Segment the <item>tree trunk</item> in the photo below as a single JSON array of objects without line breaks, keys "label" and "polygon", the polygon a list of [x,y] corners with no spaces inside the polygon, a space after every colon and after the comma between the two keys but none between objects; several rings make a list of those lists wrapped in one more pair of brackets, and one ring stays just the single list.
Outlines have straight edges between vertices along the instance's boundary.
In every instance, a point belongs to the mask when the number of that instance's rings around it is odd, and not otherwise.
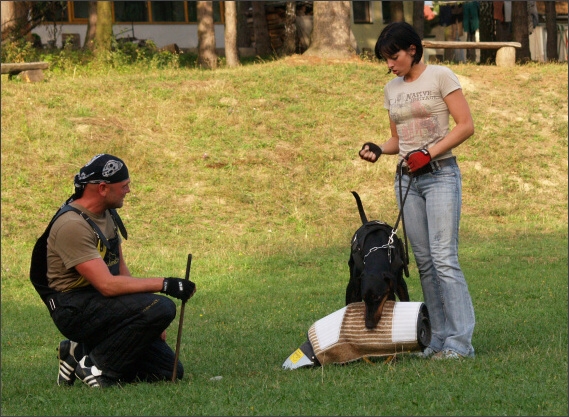
[{"label": "tree trunk", "polygon": [[271,46],[270,39],[266,17],[265,5],[265,1],[252,1],[253,21],[254,34],[256,54],[260,56],[266,56],[271,54]]},{"label": "tree trunk", "polygon": [[232,67],[236,67],[240,65],[239,56],[237,46],[237,12],[236,1],[225,1],[225,53],[227,66]]},{"label": "tree trunk", "polygon": [[531,56],[529,46],[528,17],[527,5],[525,1],[512,1],[512,35],[513,41],[521,43],[522,47],[516,50],[516,60],[525,63],[531,60]]},{"label": "tree trunk", "polygon": [[391,1],[389,2],[390,6],[390,22],[401,22],[405,21],[404,15],[404,11],[403,2],[401,1]]},{"label": "tree trunk", "polygon": [[292,1],[288,1],[286,4],[286,14],[284,26],[285,33],[284,36],[284,43],[282,48],[281,55],[293,55],[296,51],[297,28],[296,27],[296,2]]},{"label": "tree trunk", "polygon": [[27,2],[5,1],[1,1],[1,38],[2,42],[7,39],[12,41],[24,37],[29,31],[27,17],[29,9]]},{"label": "tree trunk", "polygon": [[248,17],[248,12],[251,7],[251,1],[237,1],[238,16],[237,19],[237,32],[238,30],[237,39],[238,47],[245,47],[243,48],[251,47],[251,36],[248,25],[247,21]]},{"label": "tree trunk", "polygon": [[354,37],[351,29],[350,18],[351,5],[350,1],[313,1],[313,27],[310,45],[303,55],[308,56],[315,56],[323,58],[331,58],[344,59],[353,57],[355,53]]},{"label": "tree trunk", "polygon": [[1,37],[2,41],[10,37],[12,30],[16,24],[16,18],[15,1],[1,1],[1,11],[0,15],[1,23]]},{"label": "tree trunk", "polygon": [[413,1],[413,26],[419,35],[420,39],[424,39],[424,24],[425,20],[424,13],[424,1]]},{"label": "tree trunk", "polygon": [[216,44],[214,28],[213,13],[213,1],[197,1],[197,8],[198,32],[198,65],[204,68],[211,69],[217,68],[217,61],[218,57],[215,48]]},{"label": "tree trunk", "polygon": [[97,23],[97,1],[89,1],[89,12],[88,23],[85,38],[84,45],[84,49],[88,49],[94,51],[95,40]]},{"label": "tree trunk", "polygon": [[[479,18],[479,33],[481,42],[491,42],[496,41],[494,30],[493,3],[490,1],[480,1]],[[496,50],[490,49],[482,49],[480,52],[480,64],[488,64],[495,61],[496,54]]]},{"label": "tree trunk", "polygon": [[546,28],[547,36],[546,51],[547,61],[557,61],[559,58],[558,54],[557,41],[557,26],[556,21],[557,19],[555,2],[551,1],[545,1],[546,21]]},{"label": "tree trunk", "polygon": [[112,21],[112,6],[110,1],[97,1],[97,21],[95,39],[95,55],[99,58],[105,59],[111,51],[111,43],[113,34]]}]

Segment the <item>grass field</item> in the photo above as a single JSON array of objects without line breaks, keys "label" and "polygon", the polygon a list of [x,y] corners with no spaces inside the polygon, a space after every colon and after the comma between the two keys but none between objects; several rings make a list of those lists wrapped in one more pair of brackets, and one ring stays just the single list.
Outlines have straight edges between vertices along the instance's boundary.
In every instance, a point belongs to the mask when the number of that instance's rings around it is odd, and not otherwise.
[{"label": "grass field", "polygon": [[[2,415],[567,415],[568,238],[567,64],[531,64],[512,68],[472,65],[450,65],[459,78],[475,119],[476,135],[455,150],[463,176],[463,207],[460,260],[472,294],[477,322],[473,342],[476,352],[475,360],[434,362],[402,354],[394,364],[357,362],[314,369],[282,370],[283,361],[306,340],[306,331],[315,321],[343,307],[348,274],[349,241],[360,222],[351,190],[359,192],[369,217],[393,224],[397,217],[393,185],[396,158],[384,157],[374,165],[360,160],[356,154],[364,141],[383,142],[389,133],[387,115],[382,106],[384,84],[389,80],[385,65],[363,60],[329,63],[296,57],[213,71],[190,69],[109,68],[105,72],[73,67],[47,72],[45,82],[28,84],[2,77],[1,106]],[[199,290],[186,306],[181,355],[187,373],[181,383],[135,384],[100,392],[78,384],[68,389],[56,386],[56,346],[62,338],[28,279],[30,251],[58,206],[72,193],[72,177],[96,152],[118,154],[128,165],[133,185],[120,212],[130,234],[123,250],[133,276],[184,276],[187,253],[193,253],[192,278]],[[417,271],[413,264],[407,280],[412,301],[423,300]],[[178,317],[168,331],[168,341],[175,347]]]}]

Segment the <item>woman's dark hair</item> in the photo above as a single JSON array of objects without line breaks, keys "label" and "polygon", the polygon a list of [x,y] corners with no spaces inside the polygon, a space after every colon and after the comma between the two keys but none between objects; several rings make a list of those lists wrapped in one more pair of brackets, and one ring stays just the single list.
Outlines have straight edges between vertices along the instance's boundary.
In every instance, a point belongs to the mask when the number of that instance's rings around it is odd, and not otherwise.
[{"label": "woman's dark hair", "polygon": [[418,34],[412,26],[405,22],[392,22],[383,29],[375,45],[375,55],[380,60],[385,59],[385,57],[393,55],[402,50],[407,51],[413,44],[416,48],[416,52],[413,58],[413,65],[421,61],[423,54],[423,48],[421,40]]}]

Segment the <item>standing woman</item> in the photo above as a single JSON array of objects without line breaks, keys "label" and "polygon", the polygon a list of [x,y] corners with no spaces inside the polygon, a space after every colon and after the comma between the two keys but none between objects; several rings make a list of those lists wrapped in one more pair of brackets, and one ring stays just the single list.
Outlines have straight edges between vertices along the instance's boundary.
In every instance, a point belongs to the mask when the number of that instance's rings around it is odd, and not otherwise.
[{"label": "standing woman", "polygon": [[[389,113],[391,137],[380,146],[370,142],[365,142],[358,154],[362,159],[374,163],[383,154],[398,154],[400,159],[395,178],[395,188],[398,205],[402,205],[400,187],[404,196],[409,186],[403,209],[405,228],[418,266],[424,299],[430,316],[432,336],[430,344],[423,352],[424,356],[440,359],[474,357],[474,350],[471,341],[475,324],[474,310],[466,281],[459,264],[458,255],[458,238],[462,193],[461,172],[451,151],[474,133],[474,126],[469,107],[457,77],[449,68],[436,65],[426,65],[422,60],[423,51],[421,39],[410,24],[403,22],[395,22],[386,26],[381,33],[375,47],[376,58],[386,60],[389,72],[397,76],[385,86],[384,106]],[[455,120],[455,127],[449,130],[449,114]]]}]

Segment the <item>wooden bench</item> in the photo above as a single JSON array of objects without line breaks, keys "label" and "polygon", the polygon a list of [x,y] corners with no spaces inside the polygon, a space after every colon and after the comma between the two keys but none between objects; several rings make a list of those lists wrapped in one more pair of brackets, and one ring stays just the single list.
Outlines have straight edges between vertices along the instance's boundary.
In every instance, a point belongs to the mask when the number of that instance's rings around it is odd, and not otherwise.
[{"label": "wooden bench", "polygon": [[42,70],[49,68],[49,62],[28,62],[26,63],[0,63],[1,70],[1,74],[9,74],[9,79],[19,74],[21,78],[27,82],[33,82],[42,81],[44,78]]},{"label": "wooden bench", "polygon": [[422,41],[423,47],[427,48],[458,49],[497,49],[496,58],[496,65],[502,67],[510,67],[515,66],[515,48],[521,48],[521,43],[517,42],[473,42],[451,41]]}]

